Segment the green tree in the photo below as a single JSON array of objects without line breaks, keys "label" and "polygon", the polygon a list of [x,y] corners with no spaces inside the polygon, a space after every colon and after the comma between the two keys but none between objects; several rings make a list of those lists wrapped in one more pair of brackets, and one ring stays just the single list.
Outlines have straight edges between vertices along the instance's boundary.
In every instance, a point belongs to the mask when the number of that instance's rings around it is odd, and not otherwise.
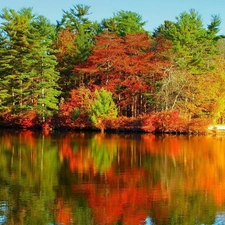
[{"label": "green tree", "polygon": [[32,8],[23,8],[17,12],[12,9],[4,9],[1,15],[0,15],[4,22],[2,24],[0,28],[2,34],[1,38],[0,53],[1,51],[0,68],[0,80],[3,85],[1,92],[2,107],[7,107],[17,114],[29,110],[34,110],[42,117],[42,121],[44,121],[46,116],[53,110],[57,109],[57,98],[60,93],[57,89],[57,85],[58,75],[55,70],[57,62],[52,50],[52,43],[54,32],[54,27],[44,16],[35,16],[32,12]]},{"label": "green tree", "polygon": [[9,65],[6,64],[10,61],[10,56],[7,55],[5,50],[6,50],[7,43],[6,43],[3,32],[1,32],[0,35],[0,110],[1,112],[8,111],[9,109],[9,107],[7,105],[7,99],[10,98],[10,95],[8,87],[9,85],[9,80],[4,79],[4,77],[6,70],[9,70]]},{"label": "green tree", "polygon": [[158,36],[161,35],[172,42],[173,46],[172,50],[174,54],[173,59],[176,67],[190,71],[191,73],[198,74],[210,69],[213,68],[212,61],[214,55],[218,52],[216,48],[217,46],[217,36],[219,28],[221,21],[218,16],[212,16],[212,20],[210,24],[207,29],[204,27],[201,16],[192,8],[189,13],[185,12],[181,13],[179,17],[176,17],[176,22],[166,21],[155,31],[154,36]]},{"label": "green tree", "polygon": [[89,54],[90,49],[93,45],[93,39],[98,33],[99,29],[99,25],[97,22],[93,22],[86,17],[90,14],[89,12],[90,6],[82,5],[83,4],[78,4],[72,8],[68,11],[62,11],[64,12],[63,17],[61,22],[61,26],[65,28],[69,28],[76,34],[75,43],[74,42],[75,47],[76,57],[75,56],[76,61],[80,62],[85,60]]},{"label": "green tree", "polygon": [[125,36],[128,34],[133,34],[142,33],[146,32],[144,28],[144,25],[147,23],[142,21],[142,17],[138,14],[134,12],[121,10],[117,13],[111,18],[107,19],[104,19],[101,24],[102,24],[102,28],[103,30],[107,30],[120,36]]},{"label": "green tree", "polygon": [[95,124],[96,127],[100,128],[102,133],[104,132],[105,126],[104,120],[109,119],[116,118],[117,116],[117,109],[115,104],[113,100],[112,93],[102,88],[102,89],[98,91],[97,89],[95,92],[95,98],[91,104],[91,109],[89,113],[91,121]]},{"label": "green tree", "polygon": [[28,70],[27,69],[26,53],[28,52],[28,47],[29,43],[27,37],[27,32],[29,28],[29,23],[33,16],[32,17],[31,9],[27,8],[17,12],[11,9],[4,8],[0,16],[4,21],[0,27],[3,37],[1,48],[2,57],[0,62],[1,72],[1,79],[4,84],[4,92],[10,93],[10,98],[8,97],[7,101],[4,102],[8,104],[7,106],[12,108],[14,111],[17,108],[22,108],[25,100],[26,101],[25,97],[27,79]]},{"label": "green tree", "polygon": [[38,102],[34,107],[35,111],[41,116],[41,121],[45,122],[46,118],[52,115],[53,112],[58,109],[58,97],[60,93],[57,82],[59,77],[58,73],[55,69],[57,62],[56,58],[52,49],[52,41],[53,43],[52,37],[54,33],[54,27],[50,24],[48,20],[42,16],[39,16],[36,20],[32,22],[32,28],[33,34],[31,37],[36,45],[33,50],[35,50],[31,53],[30,58],[35,58],[35,60],[31,62],[32,68],[32,80],[33,78],[32,87],[33,87],[32,96]]}]

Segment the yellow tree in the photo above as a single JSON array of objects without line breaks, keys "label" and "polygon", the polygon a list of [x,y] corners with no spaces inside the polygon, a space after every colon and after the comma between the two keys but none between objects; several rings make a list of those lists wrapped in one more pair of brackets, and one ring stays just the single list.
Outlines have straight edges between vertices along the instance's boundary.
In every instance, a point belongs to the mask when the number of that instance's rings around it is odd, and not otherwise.
[{"label": "yellow tree", "polygon": [[213,75],[213,82],[208,86],[206,87],[213,87],[212,97],[214,102],[213,108],[212,111],[212,116],[213,122],[214,124],[219,123],[224,123],[225,115],[225,85],[224,87],[225,81],[225,60],[224,56],[220,56],[216,61],[216,69]]}]

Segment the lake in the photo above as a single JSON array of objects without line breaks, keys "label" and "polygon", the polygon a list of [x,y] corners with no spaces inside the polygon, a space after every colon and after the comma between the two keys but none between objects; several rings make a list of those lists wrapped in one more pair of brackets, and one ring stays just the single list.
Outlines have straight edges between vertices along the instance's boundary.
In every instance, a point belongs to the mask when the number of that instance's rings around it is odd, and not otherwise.
[{"label": "lake", "polygon": [[82,225],[176,225],[220,225],[225,224],[225,136],[184,136],[141,134],[116,134],[82,133],[69,132],[63,133],[57,132],[47,135],[29,131],[16,132],[0,131],[0,225],[6,224],[13,225],[67,225],[71,224]]}]

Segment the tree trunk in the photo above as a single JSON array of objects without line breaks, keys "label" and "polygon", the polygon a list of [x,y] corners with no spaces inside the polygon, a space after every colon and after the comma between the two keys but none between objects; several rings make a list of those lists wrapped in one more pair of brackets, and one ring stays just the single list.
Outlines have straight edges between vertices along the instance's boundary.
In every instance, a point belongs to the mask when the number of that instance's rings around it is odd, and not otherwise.
[{"label": "tree trunk", "polygon": [[101,134],[103,134],[105,129],[104,126],[101,126],[100,130],[101,128]]}]

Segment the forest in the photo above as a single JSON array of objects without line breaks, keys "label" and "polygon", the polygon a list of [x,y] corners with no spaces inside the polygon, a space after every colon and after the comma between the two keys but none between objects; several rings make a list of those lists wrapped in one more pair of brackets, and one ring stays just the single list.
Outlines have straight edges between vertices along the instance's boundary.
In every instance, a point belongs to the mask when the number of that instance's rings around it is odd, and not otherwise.
[{"label": "forest", "polygon": [[23,8],[18,11],[6,8],[2,9],[0,16],[1,20],[0,29],[0,127],[4,127],[23,129],[35,129],[41,128],[45,130],[59,129],[112,131],[164,132],[187,133],[204,133],[210,124],[223,124],[225,120],[225,36],[219,34],[221,22],[220,16],[212,15],[210,24],[205,27],[200,14],[196,10],[192,9],[177,16],[174,21],[165,21],[152,32],[143,29],[146,23],[138,13],[122,10],[116,13],[110,18],[105,18],[100,22],[92,21],[88,18],[92,7],[80,4],[63,11],[62,16],[54,25],[45,16],[33,14],[33,8]]}]

